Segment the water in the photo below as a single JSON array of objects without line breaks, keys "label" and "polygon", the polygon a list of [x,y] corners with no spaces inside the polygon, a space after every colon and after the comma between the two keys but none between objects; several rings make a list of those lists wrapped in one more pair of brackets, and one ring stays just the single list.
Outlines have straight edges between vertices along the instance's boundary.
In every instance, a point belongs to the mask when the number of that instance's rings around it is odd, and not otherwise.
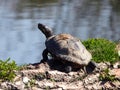
[{"label": "water", "polygon": [[41,53],[42,55],[42,52],[45,48],[44,42],[45,40],[45,36],[38,30],[37,25],[39,22],[47,25],[53,28],[55,34],[62,33],[69,33],[81,39],[81,40],[85,40],[89,38],[96,38],[100,37],[109,39],[110,40],[119,40],[120,38],[120,9],[119,10],[120,6],[119,7],[120,1],[118,0],[58,0],[7,0],[0,0],[0,52],[0,59],[6,59],[9,57],[17,62],[18,65],[22,64],[39,62],[42,58]]}]

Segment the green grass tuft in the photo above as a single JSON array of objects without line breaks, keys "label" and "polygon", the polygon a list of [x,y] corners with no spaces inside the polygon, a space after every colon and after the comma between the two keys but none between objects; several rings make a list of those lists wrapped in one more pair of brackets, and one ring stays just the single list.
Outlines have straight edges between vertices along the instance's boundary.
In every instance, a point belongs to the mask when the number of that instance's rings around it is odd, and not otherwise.
[{"label": "green grass tuft", "polygon": [[119,61],[119,57],[117,51],[115,50],[116,44],[114,42],[104,39],[100,38],[96,39],[92,38],[94,39],[89,39],[85,41],[83,41],[83,43],[87,49],[88,50],[90,51],[93,57],[93,59],[94,61],[99,63],[100,62],[108,62],[113,63],[117,61],[118,59]]},{"label": "green grass tuft", "polygon": [[3,81],[7,81],[5,80],[10,81],[12,81],[16,75],[15,72],[15,70],[18,70],[18,66],[16,65],[15,61],[11,61],[10,63],[10,58],[7,58],[9,59],[2,61],[4,60],[0,60],[0,80]]},{"label": "green grass tuft", "polygon": [[109,72],[110,72],[108,68],[106,69],[101,72],[100,73],[99,80],[104,81],[115,81],[116,80],[115,75],[110,75]]}]

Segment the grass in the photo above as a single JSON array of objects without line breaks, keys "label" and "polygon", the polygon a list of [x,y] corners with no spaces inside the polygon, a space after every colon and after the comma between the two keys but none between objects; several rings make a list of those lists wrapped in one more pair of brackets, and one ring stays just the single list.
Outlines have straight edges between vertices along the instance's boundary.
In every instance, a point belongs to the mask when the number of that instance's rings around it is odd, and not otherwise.
[{"label": "grass", "polygon": [[104,70],[100,73],[99,80],[104,81],[115,81],[116,80],[115,75],[110,75],[109,72],[110,72],[108,68]]},{"label": "grass", "polygon": [[3,81],[7,81],[5,80],[10,81],[12,81],[16,75],[15,73],[16,72],[14,71],[19,69],[16,63],[14,63],[16,62],[12,60],[10,63],[10,58],[6,59],[8,60],[0,60],[0,80]]},{"label": "grass", "polygon": [[108,62],[113,63],[119,60],[119,57],[117,51],[115,50],[116,46],[116,43],[113,42],[102,38],[93,39],[95,38],[91,39],[93,38],[89,39],[85,41],[83,41],[83,43],[87,49],[88,50],[89,50],[93,57],[93,61],[98,62],[98,63],[101,62]]}]

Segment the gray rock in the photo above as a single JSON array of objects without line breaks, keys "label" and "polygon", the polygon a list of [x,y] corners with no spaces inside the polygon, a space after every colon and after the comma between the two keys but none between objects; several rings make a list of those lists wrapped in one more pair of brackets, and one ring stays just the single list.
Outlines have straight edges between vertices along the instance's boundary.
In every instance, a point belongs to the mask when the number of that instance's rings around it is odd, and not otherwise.
[{"label": "gray rock", "polygon": [[19,90],[18,87],[14,84],[10,82],[3,82],[1,85],[1,89],[6,90]]}]

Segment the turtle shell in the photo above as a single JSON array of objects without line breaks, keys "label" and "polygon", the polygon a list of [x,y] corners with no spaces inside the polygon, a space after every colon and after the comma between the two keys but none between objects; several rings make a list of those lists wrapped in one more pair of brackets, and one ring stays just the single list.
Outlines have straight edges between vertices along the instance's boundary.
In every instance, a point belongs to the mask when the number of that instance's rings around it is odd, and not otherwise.
[{"label": "turtle shell", "polygon": [[92,58],[91,54],[89,53],[79,39],[78,39],[74,37],[69,34],[57,34],[59,35],[54,35],[48,38],[45,43],[47,49],[50,53],[51,55],[59,59],[60,60],[69,62],[73,64],[81,66],[86,65],[89,63]]}]

